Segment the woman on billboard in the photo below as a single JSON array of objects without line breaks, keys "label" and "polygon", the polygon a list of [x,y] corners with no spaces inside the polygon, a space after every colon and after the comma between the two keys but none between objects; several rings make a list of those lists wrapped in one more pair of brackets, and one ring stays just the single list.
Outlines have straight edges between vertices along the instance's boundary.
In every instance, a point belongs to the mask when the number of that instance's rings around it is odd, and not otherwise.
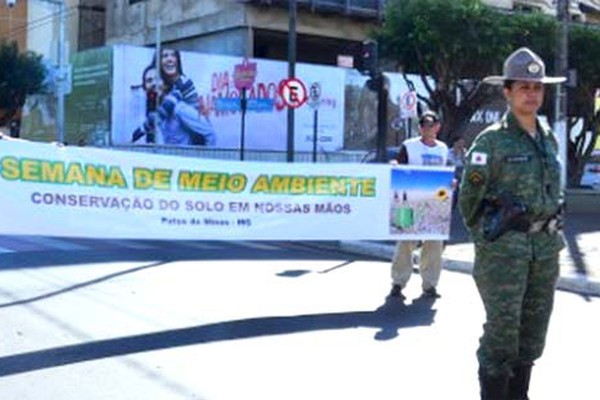
[{"label": "woman on billboard", "polygon": [[192,145],[215,146],[215,131],[208,117],[208,110],[200,105],[197,92],[193,81],[184,74],[180,54],[178,50],[162,49],[160,60],[160,80],[153,78],[158,76],[153,63],[144,69],[142,80],[142,84],[146,93],[146,118],[143,124],[132,133],[132,142],[136,142],[143,137],[150,143],[173,145]]}]

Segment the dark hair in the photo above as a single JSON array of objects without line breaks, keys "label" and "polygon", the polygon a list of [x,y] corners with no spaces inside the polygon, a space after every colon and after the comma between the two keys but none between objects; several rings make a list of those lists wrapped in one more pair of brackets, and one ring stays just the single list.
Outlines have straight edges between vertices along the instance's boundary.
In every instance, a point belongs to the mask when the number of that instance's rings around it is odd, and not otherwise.
[{"label": "dark hair", "polygon": [[423,125],[426,122],[431,122],[436,123],[434,122],[439,122],[440,120],[439,116],[434,111],[428,110],[423,113],[419,118],[419,125]]},{"label": "dark hair", "polygon": [[505,80],[503,84],[503,87],[506,89],[511,89],[513,84],[514,84],[515,80]]},{"label": "dark hair", "polygon": [[142,87],[145,87],[145,79],[146,75],[150,70],[155,69],[155,65],[156,64],[152,63],[150,64],[144,68],[143,72],[141,77],[142,79],[141,83]]},{"label": "dark hair", "polygon": [[160,72],[161,77],[162,81],[168,84],[170,83],[168,77],[164,73],[163,69],[162,68],[162,53],[167,50],[169,50],[173,51],[177,61],[177,72],[179,75],[183,75],[181,56],[179,50],[176,50],[167,48],[163,48],[162,50],[161,48],[161,60],[159,60]]}]

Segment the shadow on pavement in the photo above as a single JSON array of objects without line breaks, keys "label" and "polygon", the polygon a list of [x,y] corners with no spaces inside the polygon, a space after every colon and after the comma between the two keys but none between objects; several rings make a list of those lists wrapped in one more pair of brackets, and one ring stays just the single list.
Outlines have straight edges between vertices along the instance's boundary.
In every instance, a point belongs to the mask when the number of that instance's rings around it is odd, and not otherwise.
[{"label": "shadow on pavement", "polygon": [[[33,252],[20,252],[0,254],[0,270],[39,268],[58,265],[65,266],[97,263],[126,261],[153,262],[165,262],[193,260],[225,260],[233,258],[231,251],[223,251],[226,246],[211,248],[193,248],[181,245],[185,241],[143,241],[154,246],[154,248],[146,249],[117,248],[112,247],[104,248],[92,248],[88,250],[52,250]],[[278,242],[260,241],[261,244],[277,247],[281,250],[276,253],[257,248],[236,247],[235,260],[264,260],[276,258],[283,260],[341,260],[340,251],[334,243],[325,241],[317,245],[306,242]],[[359,255],[352,253],[352,261],[369,260],[377,260],[375,256]],[[100,245],[103,240],[97,240]],[[301,258],[298,253],[302,253]]]},{"label": "shadow on pavement", "polygon": [[[160,266],[166,264],[166,262],[158,262],[140,266],[110,274],[63,288],[55,291],[46,293],[30,298],[17,300],[7,303],[0,304],[0,309],[15,306],[32,303],[38,301],[43,300],[70,292],[103,282],[107,281],[114,278],[134,273],[140,271]],[[0,294],[7,297],[15,297],[14,294],[8,292],[0,288]]]},{"label": "shadow on pavement", "polygon": [[374,336],[374,340],[389,340],[398,336],[398,331],[403,328],[429,325],[433,323],[436,310],[432,309],[435,299],[417,298],[409,304],[387,298],[380,307],[373,311],[365,311],[289,316],[262,317],[215,323],[199,326],[104,340],[0,357],[0,376],[6,376],[87,361],[183,346],[275,335],[280,335],[325,330],[351,329],[364,327],[378,329]]},{"label": "shadow on pavement", "polygon": [[[573,262],[575,271],[579,274],[586,276],[590,274],[589,268],[592,267],[585,263],[584,254],[591,255],[593,250],[585,248],[578,240],[577,236],[581,234],[596,232],[600,230],[599,213],[567,213],[565,220],[564,233],[569,255]],[[596,276],[600,276],[600,271],[597,271]]]}]

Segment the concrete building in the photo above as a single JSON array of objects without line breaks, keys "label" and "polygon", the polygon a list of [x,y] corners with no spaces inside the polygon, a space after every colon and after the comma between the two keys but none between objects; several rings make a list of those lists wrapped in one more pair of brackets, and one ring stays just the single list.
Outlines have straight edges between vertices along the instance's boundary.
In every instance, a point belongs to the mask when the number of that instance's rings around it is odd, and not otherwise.
[{"label": "concrete building", "polygon": [[[67,54],[112,43],[126,43],[146,46],[155,44],[159,23],[161,42],[175,48],[203,52],[285,60],[287,56],[287,34],[289,26],[288,0],[171,0],[167,3],[161,0],[5,0],[0,5],[0,39],[17,40],[21,48],[35,51],[52,61],[56,60],[59,27],[58,4],[64,1],[67,44]],[[383,18],[386,0],[297,0],[297,61],[336,65],[338,55],[359,55],[361,42],[367,38],[370,30],[377,26]],[[482,0],[486,4],[506,10],[532,11],[537,10],[553,15],[557,14],[555,0]],[[570,0],[570,13],[573,20],[600,24],[600,0]],[[8,8],[8,2],[15,4]]]},{"label": "concrete building", "polygon": [[[287,36],[289,25],[288,0],[200,0],[194,1],[172,0],[167,4],[159,0],[108,0],[106,18],[106,44],[125,43],[144,46],[155,45],[157,38],[157,26],[161,42],[177,49],[203,52],[283,60],[287,59]],[[383,17],[386,0],[297,0],[297,61],[335,65],[339,55],[359,56],[361,42],[368,38],[369,31],[378,25]],[[504,10],[539,11],[555,16],[556,3],[552,0],[482,0],[487,4]],[[579,21],[600,21],[600,0],[571,0],[570,6],[572,19]]]},{"label": "concrete building", "polygon": [[[173,0],[167,9],[162,1],[154,0],[111,0],[107,12],[107,43],[125,43],[150,46],[156,42],[158,24],[162,43],[174,48],[203,52],[283,60],[287,58],[287,35],[289,24],[287,1],[267,0],[205,0],[192,2]],[[296,25],[298,61],[335,65],[338,55],[359,55],[361,42],[368,37],[369,30],[374,28],[381,19],[385,0],[299,0]]]},{"label": "concrete building", "polygon": [[27,36],[25,30],[19,28],[27,23],[27,15],[28,11],[27,2],[20,2],[10,6],[6,3],[0,5],[0,40],[16,41],[20,49],[26,48]]},{"label": "concrete building", "polygon": [[0,3],[0,39],[16,40],[21,50],[29,50],[40,54],[51,63],[57,63],[60,23],[59,14],[59,5],[64,3],[64,16],[66,47],[66,55],[89,48],[105,45],[105,0],[13,0]]}]

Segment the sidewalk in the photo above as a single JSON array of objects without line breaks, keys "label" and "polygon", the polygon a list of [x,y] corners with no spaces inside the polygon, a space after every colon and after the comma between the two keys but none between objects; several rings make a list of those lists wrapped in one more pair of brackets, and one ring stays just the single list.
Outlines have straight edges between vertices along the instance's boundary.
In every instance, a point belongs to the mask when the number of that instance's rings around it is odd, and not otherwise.
[{"label": "sidewalk", "polygon": [[[592,212],[573,212],[566,215],[564,235],[568,246],[560,253],[561,272],[557,285],[559,289],[578,293],[583,295],[600,296],[600,214]],[[448,270],[468,273],[472,271],[474,256],[474,248],[463,225],[458,216],[453,216],[451,236],[443,254],[443,268]],[[338,245],[345,250],[392,260],[395,243],[386,241],[343,241]]]}]

